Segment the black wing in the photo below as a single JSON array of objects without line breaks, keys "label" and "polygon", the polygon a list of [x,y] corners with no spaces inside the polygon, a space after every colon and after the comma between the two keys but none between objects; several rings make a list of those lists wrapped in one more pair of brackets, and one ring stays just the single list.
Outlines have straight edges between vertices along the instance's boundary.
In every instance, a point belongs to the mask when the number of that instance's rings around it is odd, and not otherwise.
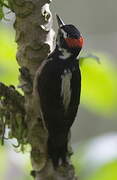
[{"label": "black wing", "polygon": [[77,66],[75,71],[73,73],[71,80],[71,98],[70,103],[66,112],[65,111],[64,105],[63,103],[63,99],[61,95],[61,76],[63,69],[61,72],[61,68],[59,70],[58,67],[61,67],[60,66],[52,61],[45,63],[45,65],[41,70],[41,72],[38,78],[38,90],[40,98],[41,106],[44,119],[47,128],[49,133],[48,144],[48,148],[49,154],[53,160],[54,164],[58,164],[58,161],[60,157],[64,162],[66,158],[68,136],[69,130],[75,118],[77,112],[80,96],[80,80],[81,82],[80,72],[78,66]]},{"label": "black wing", "polygon": [[62,97],[60,97],[61,87],[61,79],[58,71],[58,74],[57,71],[55,68],[56,68],[52,61],[46,63],[41,72],[39,77],[38,78],[38,90],[40,98],[41,106],[44,118],[47,128],[50,131],[48,132],[55,130],[55,131],[59,130],[63,122],[64,116],[64,108],[62,102]]}]

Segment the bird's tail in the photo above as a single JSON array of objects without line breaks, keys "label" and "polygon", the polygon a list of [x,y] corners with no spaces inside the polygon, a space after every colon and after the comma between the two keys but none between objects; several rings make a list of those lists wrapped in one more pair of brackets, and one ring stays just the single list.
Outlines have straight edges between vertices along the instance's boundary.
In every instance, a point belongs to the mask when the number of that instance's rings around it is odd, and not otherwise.
[{"label": "bird's tail", "polygon": [[68,138],[67,136],[69,135],[65,134],[67,135],[63,134],[65,135],[59,134],[61,135],[57,135],[57,137],[49,136],[48,141],[48,153],[50,157],[52,160],[54,167],[57,167],[60,163],[65,164],[67,161],[68,147],[67,148],[68,142]]}]

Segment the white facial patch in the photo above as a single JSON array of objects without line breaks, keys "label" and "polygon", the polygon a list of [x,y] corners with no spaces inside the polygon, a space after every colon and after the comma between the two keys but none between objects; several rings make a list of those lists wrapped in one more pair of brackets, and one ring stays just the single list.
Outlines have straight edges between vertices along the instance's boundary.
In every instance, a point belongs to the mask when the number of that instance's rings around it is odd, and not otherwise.
[{"label": "white facial patch", "polygon": [[71,86],[69,85],[71,85],[70,81],[71,83],[72,74],[70,70],[64,70],[64,74],[61,75],[62,82],[61,87],[61,95],[63,99],[63,103],[65,110],[66,112],[69,105],[71,98]]},{"label": "white facial patch", "polygon": [[66,50],[68,49],[60,48],[60,50],[62,54],[63,55],[59,55],[59,58],[62,59],[66,59],[70,57],[71,55],[71,53]]},{"label": "white facial patch", "polygon": [[[69,53],[67,49],[61,47],[60,41],[60,37],[58,35],[57,39],[57,43],[59,51],[61,51],[61,54],[59,56],[60,59],[68,59],[71,55],[70,51]],[[67,34],[62,28],[61,31],[63,33],[63,37],[66,38],[67,38]]]}]

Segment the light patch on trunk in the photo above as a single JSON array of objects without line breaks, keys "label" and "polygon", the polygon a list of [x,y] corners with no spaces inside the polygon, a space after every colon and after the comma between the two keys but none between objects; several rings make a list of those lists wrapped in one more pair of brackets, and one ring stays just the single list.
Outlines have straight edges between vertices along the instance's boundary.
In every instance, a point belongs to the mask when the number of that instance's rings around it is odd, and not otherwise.
[{"label": "light patch on trunk", "polygon": [[70,88],[71,84],[70,81],[71,83],[72,74],[70,70],[65,70],[63,75],[61,77],[62,81],[61,88],[61,95],[63,99],[63,104],[66,112],[67,110],[67,109],[69,105],[71,98],[71,86]]}]

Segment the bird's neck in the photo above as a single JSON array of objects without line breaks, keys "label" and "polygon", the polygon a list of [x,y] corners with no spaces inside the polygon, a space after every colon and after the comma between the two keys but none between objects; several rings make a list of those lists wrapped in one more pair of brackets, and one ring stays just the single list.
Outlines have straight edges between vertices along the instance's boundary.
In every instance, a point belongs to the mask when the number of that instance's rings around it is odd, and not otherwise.
[{"label": "bird's neck", "polygon": [[60,47],[61,46],[56,45],[56,47],[54,51],[54,53],[58,55],[60,59],[66,60],[67,59],[71,60],[69,59],[73,60],[71,61],[75,60],[78,55],[80,51],[81,50],[76,49],[72,49],[72,50]]}]

